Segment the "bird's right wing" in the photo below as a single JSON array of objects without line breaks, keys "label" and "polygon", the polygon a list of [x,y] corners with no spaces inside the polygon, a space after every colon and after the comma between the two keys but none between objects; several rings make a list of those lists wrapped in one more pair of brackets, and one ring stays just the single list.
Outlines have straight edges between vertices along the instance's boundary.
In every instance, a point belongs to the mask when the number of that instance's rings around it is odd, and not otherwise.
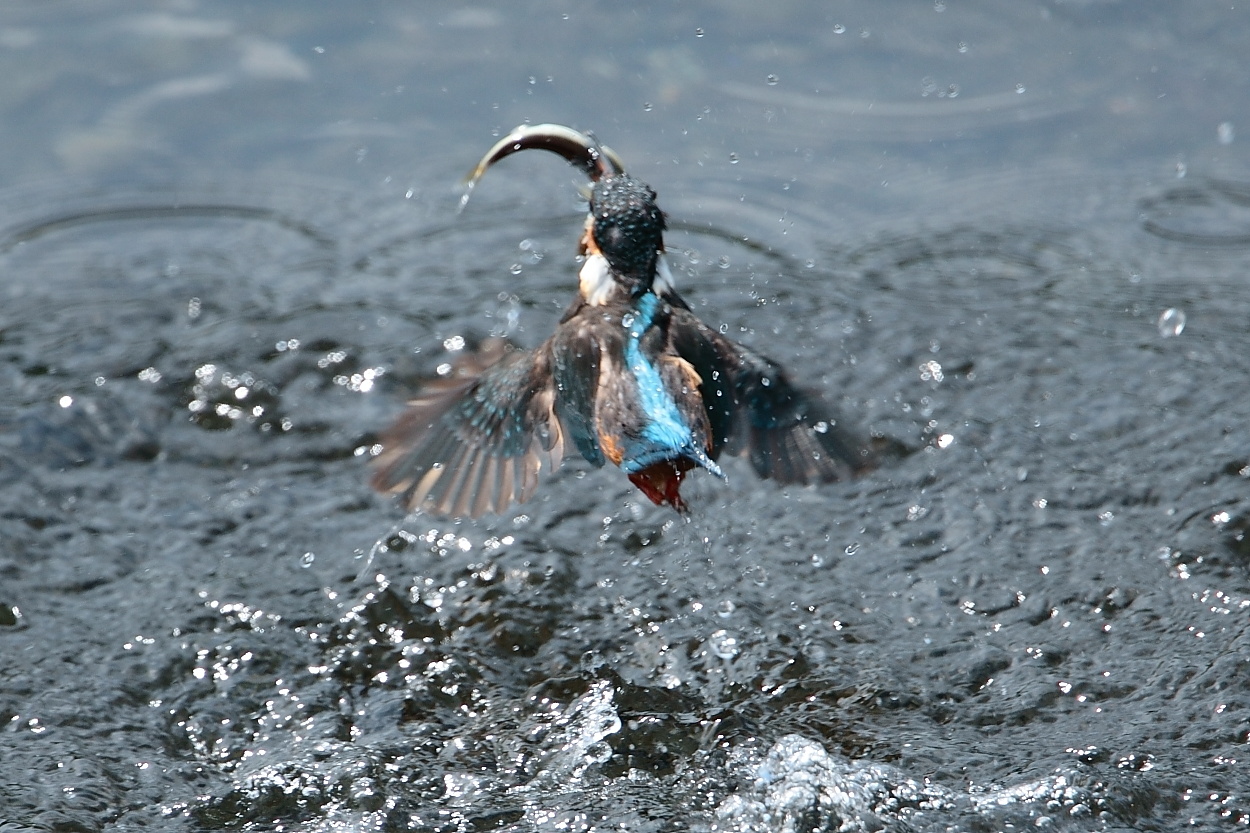
[{"label": "bird's right wing", "polygon": [[781,365],[711,330],[688,311],[674,309],[674,315],[688,319],[673,331],[684,334],[675,346],[705,380],[703,394],[719,447],[723,444],[729,453],[747,455],[758,475],[782,483],[807,484],[845,479],[871,465],[872,455],[867,446],[839,424],[824,400],[795,386]]}]

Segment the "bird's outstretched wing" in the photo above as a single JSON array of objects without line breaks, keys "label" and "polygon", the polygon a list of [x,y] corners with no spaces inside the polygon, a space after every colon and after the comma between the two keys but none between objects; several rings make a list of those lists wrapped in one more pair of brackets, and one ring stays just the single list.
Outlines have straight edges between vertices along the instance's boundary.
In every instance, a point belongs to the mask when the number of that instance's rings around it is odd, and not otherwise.
[{"label": "bird's outstretched wing", "polygon": [[730,453],[747,456],[759,476],[780,482],[806,484],[844,479],[871,466],[872,456],[868,446],[839,424],[828,405],[818,396],[796,387],[779,364],[714,332],[687,311],[675,310],[674,315],[687,315],[696,325],[676,327],[673,331],[685,334],[674,347],[689,361],[704,380],[704,394],[718,445]]},{"label": "bird's outstretched wing", "polygon": [[550,369],[550,349],[546,344],[532,352],[521,351],[495,339],[476,353],[463,356],[448,375],[429,384],[382,437],[382,451],[375,459],[371,485],[379,491],[400,494],[408,510],[423,509],[442,516],[471,517],[504,511],[511,503],[525,501],[534,493],[540,474],[558,468],[564,452],[564,435],[552,409],[555,396]]}]

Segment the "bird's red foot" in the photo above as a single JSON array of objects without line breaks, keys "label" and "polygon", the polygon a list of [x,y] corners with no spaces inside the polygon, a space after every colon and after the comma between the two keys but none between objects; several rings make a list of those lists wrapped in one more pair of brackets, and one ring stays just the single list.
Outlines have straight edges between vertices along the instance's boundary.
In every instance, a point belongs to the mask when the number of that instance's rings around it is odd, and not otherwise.
[{"label": "bird's red foot", "polygon": [[630,481],[656,505],[670,505],[683,516],[687,514],[687,506],[679,493],[680,486],[685,474],[694,465],[690,461],[683,459],[676,461],[661,461],[628,475]]}]

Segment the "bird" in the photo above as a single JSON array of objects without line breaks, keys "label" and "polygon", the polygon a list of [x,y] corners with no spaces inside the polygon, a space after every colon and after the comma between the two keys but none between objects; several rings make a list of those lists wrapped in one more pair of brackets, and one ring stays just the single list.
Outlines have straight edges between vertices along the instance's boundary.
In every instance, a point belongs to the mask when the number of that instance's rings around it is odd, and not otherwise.
[{"label": "bird", "polygon": [[686,474],[699,469],[725,481],[721,454],[745,455],[758,476],[784,484],[812,484],[845,479],[872,466],[872,450],[830,416],[820,396],[799,388],[778,363],[730,339],[700,320],[676,289],[663,244],[666,219],[650,186],[627,173],[619,157],[590,134],[559,124],[520,125],[493,145],[467,178],[465,200],[487,169],[507,156],[529,148],[555,152],[588,176],[588,212],[577,248],[581,261],[577,293],[548,339],[530,351],[496,338],[460,358],[446,375],[428,382],[381,437],[372,461],[371,485],[380,492],[399,495],[405,509],[448,518],[500,514],[533,496],[541,480],[574,451],[596,468],[612,462],[653,504],[670,506],[688,521],[690,510],[679,491]]}]

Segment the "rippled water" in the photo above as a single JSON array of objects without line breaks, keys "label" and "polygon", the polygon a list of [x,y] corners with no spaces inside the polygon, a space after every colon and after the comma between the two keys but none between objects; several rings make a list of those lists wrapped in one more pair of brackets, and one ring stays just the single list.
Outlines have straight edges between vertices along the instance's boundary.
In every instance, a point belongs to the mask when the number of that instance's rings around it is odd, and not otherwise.
[{"label": "rippled water", "polygon": [[[197,830],[1214,830],[1249,824],[1250,450],[1250,198],[1244,152],[1243,17],[1202,4],[913,4],[640,7],[636,13],[554,4],[512,9],[179,3],[140,12],[118,4],[15,7],[0,13],[0,106],[18,138],[0,168],[0,510],[0,829]],[[691,476],[692,523],[643,502],[620,474],[567,463],[529,505],[474,524],[407,517],[364,486],[366,450],[414,387],[457,351],[493,334],[538,344],[572,294],[580,211],[568,171],[549,157],[507,159],[458,215],[456,180],[502,130],[526,118],[593,126],[661,194],[679,283],[699,314],[820,386],[853,422],[911,451],[855,482],[781,491],[730,460],[728,483]]]}]

